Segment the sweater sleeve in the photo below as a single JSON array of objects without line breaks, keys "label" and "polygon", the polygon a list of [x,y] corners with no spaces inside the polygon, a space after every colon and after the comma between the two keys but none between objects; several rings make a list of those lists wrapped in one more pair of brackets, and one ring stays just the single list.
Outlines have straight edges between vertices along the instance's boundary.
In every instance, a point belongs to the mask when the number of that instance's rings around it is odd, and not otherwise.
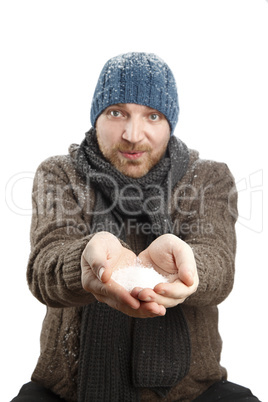
[{"label": "sweater sleeve", "polygon": [[37,299],[48,306],[56,307],[82,306],[95,300],[94,296],[83,289],[81,283],[81,276],[80,259],[84,249],[91,237],[84,211],[92,201],[77,177],[69,157],[52,157],[41,164],[36,173],[33,185],[32,198],[33,209],[31,227],[31,250],[27,270],[27,278],[30,289]]},{"label": "sweater sleeve", "polygon": [[234,279],[236,244],[235,224],[237,217],[237,193],[233,177],[226,164],[207,161],[198,160],[190,172],[187,185],[181,189],[181,194],[180,215],[182,218],[180,224],[180,237],[191,246],[195,256],[199,277],[199,286],[196,292],[185,301],[185,304],[200,306],[211,305],[216,305],[222,302],[229,294],[232,290]]}]

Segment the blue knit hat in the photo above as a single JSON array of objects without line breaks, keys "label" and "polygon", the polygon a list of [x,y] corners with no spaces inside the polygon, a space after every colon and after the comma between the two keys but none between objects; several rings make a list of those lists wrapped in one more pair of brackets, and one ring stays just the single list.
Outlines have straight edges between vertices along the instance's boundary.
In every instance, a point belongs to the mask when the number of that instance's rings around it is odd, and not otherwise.
[{"label": "blue knit hat", "polygon": [[94,93],[91,108],[91,123],[94,127],[97,119],[102,112],[109,106],[120,103],[133,103],[147,106],[157,110],[163,114],[167,119],[171,128],[172,135],[178,120],[179,109],[177,89],[174,77],[169,67],[164,61],[154,54],[133,52],[117,56],[107,61],[102,70]]}]

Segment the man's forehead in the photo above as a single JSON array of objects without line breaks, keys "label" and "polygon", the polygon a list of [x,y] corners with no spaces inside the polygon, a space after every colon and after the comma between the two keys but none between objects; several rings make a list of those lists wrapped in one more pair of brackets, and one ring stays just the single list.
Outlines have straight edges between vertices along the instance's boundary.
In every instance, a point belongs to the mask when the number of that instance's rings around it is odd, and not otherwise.
[{"label": "man's forehead", "polygon": [[162,114],[161,112],[154,108],[152,108],[148,106],[140,104],[134,103],[116,103],[118,104],[113,104],[107,107],[106,109],[113,107],[116,107],[128,109],[143,109],[149,111],[157,111],[157,112]]}]

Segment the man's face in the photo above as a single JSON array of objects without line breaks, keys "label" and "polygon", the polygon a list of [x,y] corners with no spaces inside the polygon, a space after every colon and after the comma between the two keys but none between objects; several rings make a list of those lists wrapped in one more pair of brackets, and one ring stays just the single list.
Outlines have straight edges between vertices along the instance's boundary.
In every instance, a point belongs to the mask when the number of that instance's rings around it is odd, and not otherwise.
[{"label": "man's face", "polygon": [[162,157],[165,153],[170,136],[170,126],[165,116],[156,110],[146,106],[134,104],[117,104],[109,107],[100,115],[96,122],[97,138],[100,149],[104,156],[114,167],[127,176],[134,178],[138,178],[144,176]]}]

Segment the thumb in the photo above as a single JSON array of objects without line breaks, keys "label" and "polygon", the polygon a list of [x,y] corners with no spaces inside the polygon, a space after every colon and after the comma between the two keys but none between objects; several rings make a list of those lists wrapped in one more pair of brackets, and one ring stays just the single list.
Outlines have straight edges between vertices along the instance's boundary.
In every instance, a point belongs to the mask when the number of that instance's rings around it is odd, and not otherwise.
[{"label": "thumb", "polygon": [[101,245],[97,242],[93,242],[93,238],[88,244],[82,253],[81,262],[82,271],[91,270],[95,275],[98,279],[104,283],[108,281],[112,274],[112,270],[108,266],[108,261],[107,257],[108,253],[105,249],[105,246]]},{"label": "thumb", "polygon": [[178,249],[175,250],[174,255],[176,263],[176,265],[178,269],[178,274],[179,278],[184,284],[188,286],[192,286],[194,283],[195,278],[196,266],[195,258],[193,252],[191,248],[188,244],[184,242],[183,246],[180,250]]},{"label": "thumb", "polygon": [[194,275],[193,271],[189,265],[185,266],[183,265],[179,267],[178,272],[179,278],[184,284],[188,286],[192,286],[194,283]]}]

